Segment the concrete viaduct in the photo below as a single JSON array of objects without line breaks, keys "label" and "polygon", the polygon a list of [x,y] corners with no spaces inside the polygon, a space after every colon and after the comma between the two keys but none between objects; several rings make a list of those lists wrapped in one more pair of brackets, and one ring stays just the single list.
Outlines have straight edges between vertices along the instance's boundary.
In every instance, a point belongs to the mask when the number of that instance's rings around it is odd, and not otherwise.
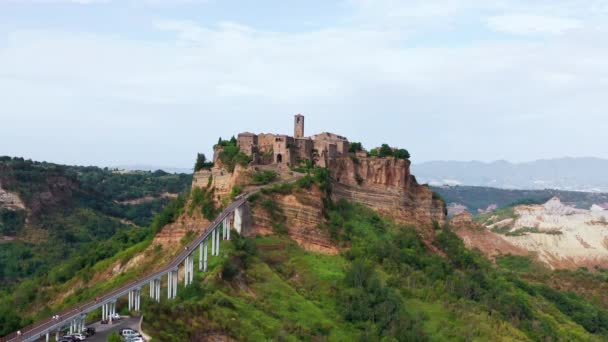
[{"label": "concrete viaduct", "polygon": [[[168,299],[176,298],[178,286],[178,272],[183,264],[184,286],[188,286],[193,280],[195,251],[199,250],[198,270],[203,272],[207,271],[208,255],[209,248],[212,256],[219,256],[221,240],[230,240],[230,232],[232,228],[241,233],[243,226],[244,210],[247,199],[252,193],[236,198],[208,227],[203,234],[187,245],[184,250],[169,264],[159,271],[142,277],[106,294],[86,303],[59,313],[58,317],[48,319],[40,321],[4,337],[0,338],[0,342],[25,342],[43,340],[48,342],[53,335],[57,341],[62,331],[69,328],[70,333],[83,331],[86,315],[96,310],[102,309],[102,320],[106,320],[111,323],[113,316],[116,312],[116,304],[119,297],[128,296],[128,310],[140,311],[142,289],[148,285],[150,298],[158,302],[161,298],[161,279],[166,278],[167,289],[166,294]],[[234,225],[230,227],[231,217]]]}]

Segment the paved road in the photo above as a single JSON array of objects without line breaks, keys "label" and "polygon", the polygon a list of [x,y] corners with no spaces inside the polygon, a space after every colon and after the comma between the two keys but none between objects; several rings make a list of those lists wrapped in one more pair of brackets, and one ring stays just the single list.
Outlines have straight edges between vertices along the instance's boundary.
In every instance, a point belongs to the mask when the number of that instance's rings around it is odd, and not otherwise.
[{"label": "paved road", "polygon": [[87,342],[106,342],[108,338],[113,332],[117,332],[121,329],[126,328],[130,328],[139,331],[140,316],[132,316],[120,320],[112,324],[100,324],[99,322],[94,324],[88,325],[86,326],[93,326],[96,330],[96,334],[86,339]]}]

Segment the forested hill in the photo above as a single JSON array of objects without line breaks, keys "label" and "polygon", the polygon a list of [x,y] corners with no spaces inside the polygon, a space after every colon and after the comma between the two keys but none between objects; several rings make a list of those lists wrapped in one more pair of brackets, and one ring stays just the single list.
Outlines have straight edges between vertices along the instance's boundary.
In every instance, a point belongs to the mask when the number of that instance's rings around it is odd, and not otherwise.
[{"label": "forested hill", "polygon": [[537,204],[544,203],[553,197],[558,197],[564,203],[583,209],[588,209],[594,204],[602,205],[608,202],[608,194],[604,193],[600,193],[569,191],[548,189],[544,190],[517,190],[503,189],[488,187],[466,186],[442,186],[438,187],[432,187],[433,191],[440,194],[445,200],[448,206],[461,205],[474,214],[487,209],[492,206],[499,208],[521,204]]},{"label": "forested hill", "polygon": [[[147,227],[155,215],[177,194],[189,189],[192,175],[182,174],[169,174],[162,171],[150,172],[120,172],[94,167],[68,166],[0,156],[0,307],[12,311],[34,294],[39,287],[64,282],[80,270],[92,266],[98,261],[113,255],[122,249],[145,239],[151,233]],[[0,324],[11,315],[0,308]]]}]

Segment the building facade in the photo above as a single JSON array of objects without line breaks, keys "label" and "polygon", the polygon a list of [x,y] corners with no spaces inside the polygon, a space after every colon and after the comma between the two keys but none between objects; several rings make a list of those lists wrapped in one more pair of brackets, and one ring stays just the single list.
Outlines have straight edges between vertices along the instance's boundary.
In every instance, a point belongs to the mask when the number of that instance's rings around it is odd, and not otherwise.
[{"label": "building facade", "polygon": [[263,165],[269,165],[273,164],[291,166],[299,165],[306,161],[310,161],[315,165],[321,167],[327,167],[339,157],[348,155],[350,145],[347,138],[333,133],[323,133],[307,137],[304,135],[304,127],[305,117],[300,114],[294,115],[294,136],[283,135],[279,134],[255,134],[248,132],[238,134],[237,143],[241,151],[252,158],[252,164]]}]

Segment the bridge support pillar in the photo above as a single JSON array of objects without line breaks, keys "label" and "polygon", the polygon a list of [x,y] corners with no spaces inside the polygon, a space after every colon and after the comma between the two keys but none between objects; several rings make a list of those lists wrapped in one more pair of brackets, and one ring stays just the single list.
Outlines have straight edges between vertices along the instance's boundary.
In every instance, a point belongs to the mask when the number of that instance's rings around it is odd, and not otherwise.
[{"label": "bridge support pillar", "polygon": [[219,227],[217,228],[216,237],[217,241],[216,242],[216,256],[219,256],[220,252],[220,240],[219,231]]},{"label": "bridge support pillar", "polygon": [[188,255],[184,261],[184,287],[187,287],[189,278],[188,272],[189,274],[189,261],[190,255],[189,257]]},{"label": "bridge support pillar", "polygon": [[131,311],[132,309],[133,296],[133,292],[131,289],[128,294],[128,310]]},{"label": "bridge support pillar", "polygon": [[172,298],[173,291],[172,289],[173,285],[172,272],[174,271],[169,271],[167,274],[167,298],[170,299]]},{"label": "bridge support pillar", "polygon": [[142,310],[141,309],[141,288],[138,288],[136,291],[136,301],[135,306],[136,306],[135,310],[138,311]]},{"label": "bridge support pillar", "polygon": [[203,243],[205,242],[201,242],[201,244],[199,244],[199,270],[200,272],[203,268]]},{"label": "bridge support pillar", "polygon": [[55,333],[55,340],[58,341],[59,341],[60,336],[59,336],[60,334],[60,330],[58,329]]},{"label": "bridge support pillar", "polygon": [[203,242],[203,271],[205,272],[207,271],[208,255],[208,239],[205,239]]},{"label": "bridge support pillar", "polygon": [[211,250],[211,255],[214,256],[215,256],[216,236],[215,238],[216,232],[216,231],[214,228],[212,231],[212,236],[211,243],[212,241]]},{"label": "bridge support pillar", "polygon": [[189,275],[190,277],[189,284],[192,284],[193,280],[194,270],[194,255],[191,255],[190,258],[190,263],[189,268],[190,270]]},{"label": "bridge support pillar", "polygon": [[227,221],[227,217],[225,217],[222,222],[222,240],[225,240],[226,238],[226,233]]},{"label": "bridge support pillar", "polygon": [[177,294],[178,280],[178,269],[176,268],[173,272],[173,277],[172,282],[173,280],[173,287],[172,285],[173,291],[173,298],[176,298]]},{"label": "bridge support pillar", "polygon": [[240,234],[242,234],[243,216],[243,207],[241,206],[237,208],[236,208],[234,212],[234,227],[236,231]]},{"label": "bridge support pillar", "polygon": [[230,236],[231,226],[230,218],[228,217],[226,217],[226,240],[230,240]]},{"label": "bridge support pillar", "polygon": [[161,290],[161,279],[159,278],[157,279],[155,279],[155,297],[157,302],[160,302]]},{"label": "bridge support pillar", "polygon": [[45,341],[48,342],[50,341],[50,334],[47,332],[45,336]]}]

